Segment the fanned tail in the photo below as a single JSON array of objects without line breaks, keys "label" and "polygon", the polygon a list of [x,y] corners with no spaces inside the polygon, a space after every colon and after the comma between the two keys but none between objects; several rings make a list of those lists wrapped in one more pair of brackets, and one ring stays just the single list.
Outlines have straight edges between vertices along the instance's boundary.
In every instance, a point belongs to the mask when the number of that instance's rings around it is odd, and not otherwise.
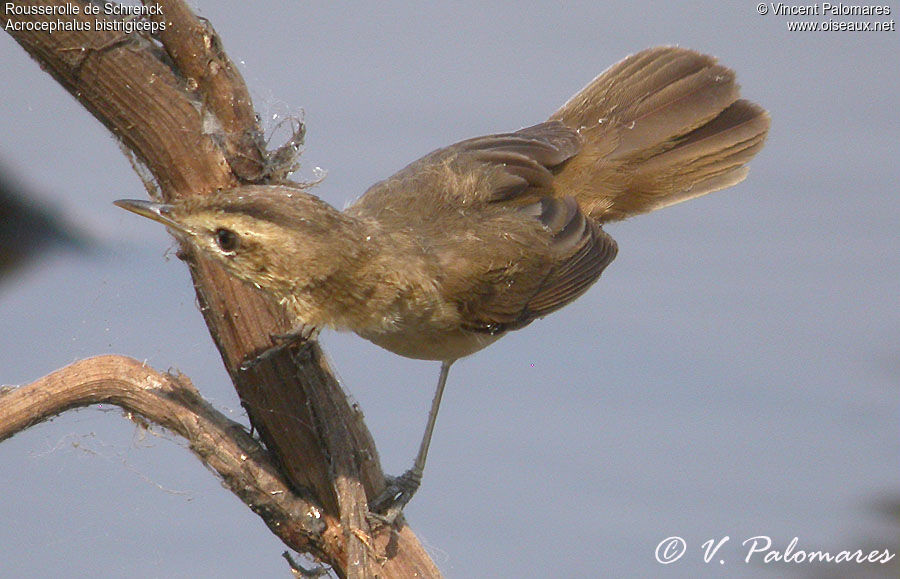
[{"label": "fanned tail", "polygon": [[651,211],[712,192],[739,183],[748,174],[746,164],[762,147],[771,122],[765,109],[740,98],[734,72],[718,64],[713,57],[677,47],[655,47],[629,56],[600,75],[549,118],[578,131],[584,141],[582,151],[563,166],[556,176],[557,189],[575,197],[584,211],[599,221],[612,221]]}]

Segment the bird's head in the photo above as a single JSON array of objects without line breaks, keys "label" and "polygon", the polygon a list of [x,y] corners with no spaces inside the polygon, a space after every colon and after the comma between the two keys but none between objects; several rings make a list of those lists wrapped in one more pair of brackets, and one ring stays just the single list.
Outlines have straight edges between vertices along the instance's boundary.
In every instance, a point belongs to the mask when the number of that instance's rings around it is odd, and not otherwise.
[{"label": "bird's head", "polygon": [[235,276],[279,297],[283,297],[311,283],[327,278],[343,268],[350,267],[348,261],[357,258],[359,252],[358,229],[350,218],[316,197],[300,190],[279,186],[242,187],[239,193],[226,191],[209,196],[188,197],[170,204],[133,200],[118,200],[116,205],[165,225],[178,235],[223,264]]}]

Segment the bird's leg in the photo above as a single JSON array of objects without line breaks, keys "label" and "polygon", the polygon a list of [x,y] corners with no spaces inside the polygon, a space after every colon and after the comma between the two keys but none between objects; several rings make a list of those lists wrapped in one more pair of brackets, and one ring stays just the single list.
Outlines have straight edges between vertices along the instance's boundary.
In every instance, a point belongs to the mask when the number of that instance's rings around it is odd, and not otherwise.
[{"label": "bird's leg", "polygon": [[320,330],[319,327],[302,324],[293,328],[289,332],[282,334],[271,334],[270,337],[273,341],[273,345],[256,354],[247,357],[241,364],[240,369],[245,371],[251,369],[260,363],[270,358],[276,354],[282,351],[297,341],[306,342],[317,337]]},{"label": "bird's leg", "polygon": [[424,434],[412,468],[408,470],[398,477],[389,477],[385,489],[370,505],[370,514],[378,523],[392,525],[420,486],[431,440],[444,389],[450,368],[454,360],[442,362],[438,383],[429,413]]}]

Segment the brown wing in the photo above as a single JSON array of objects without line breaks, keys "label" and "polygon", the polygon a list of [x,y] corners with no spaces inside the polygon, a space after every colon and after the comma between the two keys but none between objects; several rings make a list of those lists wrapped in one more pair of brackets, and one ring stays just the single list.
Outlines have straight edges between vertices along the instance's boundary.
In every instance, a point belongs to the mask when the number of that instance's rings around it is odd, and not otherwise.
[{"label": "brown wing", "polygon": [[556,121],[552,121],[526,128],[515,133],[486,136],[460,142],[448,151],[455,157],[451,163],[457,171],[466,171],[479,164],[489,180],[480,192],[485,200],[493,202],[529,198],[542,194],[552,194],[555,170],[579,152],[581,147],[581,139],[577,132]]},{"label": "brown wing", "polygon": [[444,294],[456,303],[464,327],[472,331],[498,333],[518,328],[573,301],[597,279],[616,254],[616,243],[600,229],[599,224],[582,213],[574,197],[557,197],[555,174],[579,151],[583,142],[578,132],[554,120],[511,133],[485,136],[463,141],[433,152],[369,189],[348,211],[353,216],[380,221],[385,231],[399,231],[404,240],[397,243],[414,247],[435,261],[433,277],[444,280]]},{"label": "brown wing", "polygon": [[572,197],[561,199],[544,197],[538,203],[521,209],[524,216],[537,219],[549,235],[548,252],[545,259],[520,262],[491,272],[483,278],[483,283],[459,303],[465,329],[494,334],[524,327],[534,320],[563,307],[584,293],[599,277],[604,269],[616,256],[617,246],[614,240],[602,230],[597,222],[585,216]]},{"label": "brown wing", "polygon": [[389,178],[370,187],[363,196],[347,210],[351,214],[387,220],[402,219],[413,206],[427,215],[443,207],[463,207],[477,203],[507,201],[522,205],[535,202],[542,196],[553,194],[554,173],[580,151],[582,140],[578,133],[557,121],[549,121],[517,132],[484,136],[466,140],[432,152],[407,166]]}]

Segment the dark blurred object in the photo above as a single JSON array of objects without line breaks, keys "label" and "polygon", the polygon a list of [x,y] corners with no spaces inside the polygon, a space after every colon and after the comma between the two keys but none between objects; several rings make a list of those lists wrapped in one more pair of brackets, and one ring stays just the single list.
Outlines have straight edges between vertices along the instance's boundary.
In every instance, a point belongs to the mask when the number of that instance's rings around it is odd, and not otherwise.
[{"label": "dark blurred object", "polygon": [[51,210],[34,200],[37,196],[21,181],[13,176],[7,166],[0,164],[0,284],[8,279],[12,271],[38,257],[42,252],[55,247],[63,246],[78,250],[85,250],[89,244],[87,237],[76,232]]}]

